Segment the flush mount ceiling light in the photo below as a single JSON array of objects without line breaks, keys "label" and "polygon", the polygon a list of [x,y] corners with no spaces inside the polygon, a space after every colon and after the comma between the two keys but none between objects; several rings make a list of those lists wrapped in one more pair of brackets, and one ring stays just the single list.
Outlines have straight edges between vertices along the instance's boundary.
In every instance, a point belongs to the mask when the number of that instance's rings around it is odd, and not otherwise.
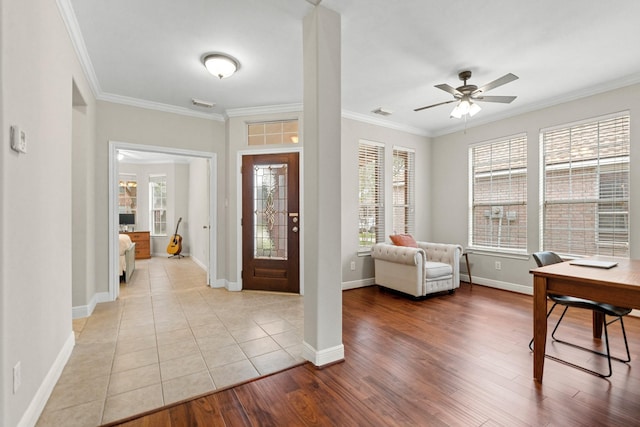
[{"label": "flush mount ceiling light", "polygon": [[237,60],[225,54],[216,53],[214,54],[208,54],[203,57],[202,62],[211,74],[221,79],[226,78],[234,74],[239,68],[239,64]]}]

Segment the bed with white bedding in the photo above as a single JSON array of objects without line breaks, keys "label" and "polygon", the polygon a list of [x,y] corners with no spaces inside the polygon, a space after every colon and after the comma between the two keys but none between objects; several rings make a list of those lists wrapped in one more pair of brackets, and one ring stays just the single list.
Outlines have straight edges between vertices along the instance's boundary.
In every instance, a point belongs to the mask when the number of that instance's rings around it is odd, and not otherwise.
[{"label": "bed with white bedding", "polygon": [[125,283],[129,282],[133,273],[135,270],[135,243],[133,243],[128,235],[124,234],[119,234],[119,276],[124,278]]}]

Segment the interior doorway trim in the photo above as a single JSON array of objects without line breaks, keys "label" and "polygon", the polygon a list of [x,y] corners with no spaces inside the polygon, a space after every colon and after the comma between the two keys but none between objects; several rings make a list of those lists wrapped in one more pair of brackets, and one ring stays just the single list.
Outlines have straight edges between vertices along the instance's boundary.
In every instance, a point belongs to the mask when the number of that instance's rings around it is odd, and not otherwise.
[{"label": "interior doorway trim", "polygon": [[118,195],[115,191],[118,177],[118,165],[117,154],[118,150],[128,150],[164,154],[209,159],[209,169],[209,253],[207,277],[207,285],[212,286],[215,282],[217,275],[217,159],[217,153],[189,150],[176,148],[134,144],[116,141],[109,141],[109,175],[108,179],[109,205],[108,225],[109,229],[109,274],[109,295],[110,301],[115,301],[119,294],[119,278],[116,274],[118,263],[119,248],[118,239]]},{"label": "interior doorway trim", "polygon": [[[266,149],[256,149],[242,150],[237,152],[237,161],[236,168],[238,176],[237,183],[236,198],[237,212],[242,212],[242,178],[241,173],[242,161],[242,157],[246,155],[273,154],[286,153],[299,153],[299,212],[301,220],[299,230],[299,259],[300,267],[299,271],[300,277],[300,295],[304,295],[304,197],[304,172],[303,151],[303,147],[292,147],[290,148]],[[237,286],[229,289],[238,291],[242,289],[242,280],[241,276],[242,268],[242,226],[238,220],[236,230],[236,239],[237,243],[236,254],[236,270]]]}]

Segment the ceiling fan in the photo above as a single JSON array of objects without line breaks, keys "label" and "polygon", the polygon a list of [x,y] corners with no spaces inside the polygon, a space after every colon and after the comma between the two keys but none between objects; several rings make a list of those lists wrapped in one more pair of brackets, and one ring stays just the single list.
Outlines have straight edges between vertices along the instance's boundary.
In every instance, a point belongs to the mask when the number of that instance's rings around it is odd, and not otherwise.
[{"label": "ceiling fan", "polygon": [[509,73],[497,79],[478,88],[477,85],[467,84],[467,80],[471,78],[471,71],[463,71],[458,74],[459,79],[465,83],[461,86],[454,88],[447,84],[441,84],[434,86],[454,96],[453,100],[443,102],[414,109],[414,111],[419,111],[437,106],[455,102],[459,102],[452,112],[450,117],[460,118],[466,115],[473,116],[482,108],[475,102],[484,102],[511,103],[517,96],[484,96],[484,94],[490,90],[515,80],[519,78],[515,74]]}]

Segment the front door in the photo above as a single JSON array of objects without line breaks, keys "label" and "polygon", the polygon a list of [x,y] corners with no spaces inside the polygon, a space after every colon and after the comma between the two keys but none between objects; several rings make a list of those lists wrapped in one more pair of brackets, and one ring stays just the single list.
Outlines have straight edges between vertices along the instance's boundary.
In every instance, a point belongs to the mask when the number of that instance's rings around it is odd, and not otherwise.
[{"label": "front door", "polygon": [[299,293],[299,230],[300,226],[299,207],[299,153],[282,153],[277,154],[245,155],[242,160],[242,241],[243,264],[242,275],[243,289]]}]

